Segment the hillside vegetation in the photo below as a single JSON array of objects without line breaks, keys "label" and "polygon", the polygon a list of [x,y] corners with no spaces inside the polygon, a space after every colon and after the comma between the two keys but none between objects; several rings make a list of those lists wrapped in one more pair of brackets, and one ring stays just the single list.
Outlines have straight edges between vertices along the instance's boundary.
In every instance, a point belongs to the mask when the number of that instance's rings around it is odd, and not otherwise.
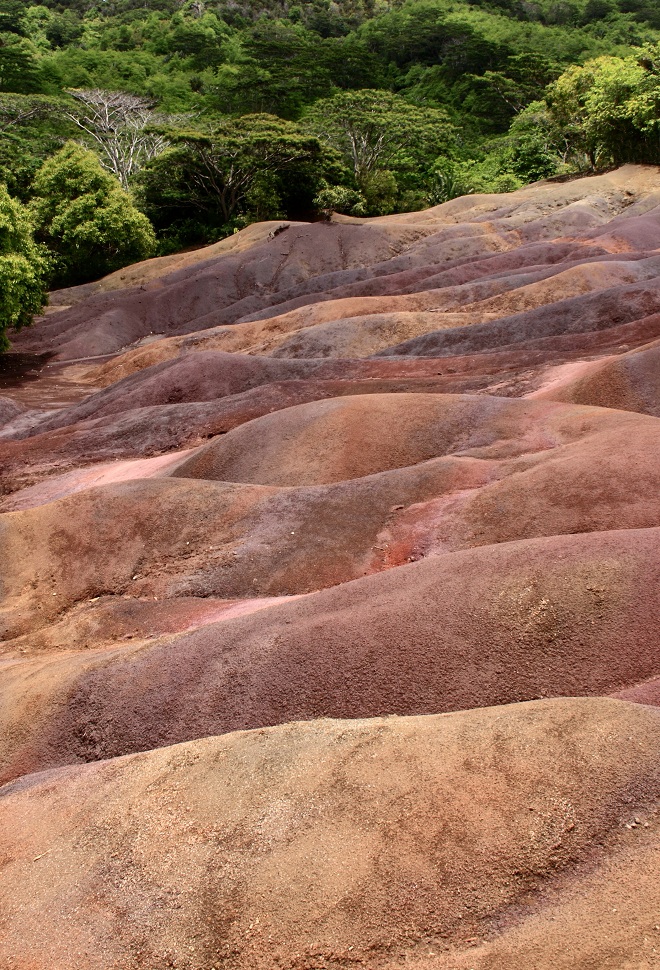
[{"label": "hillside vegetation", "polygon": [[[76,0],[35,4],[0,0],[0,179],[16,204],[23,204],[50,270],[42,286],[84,282],[154,252],[165,253],[218,240],[254,221],[285,218],[309,220],[328,210],[365,217],[418,210],[464,194],[508,191],[543,178],[606,168],[625,162],[660,162],[660,11],[653,0],[413,0],[401,4],[366,0]],[[0,307],[0,333],[26,316]]]}]

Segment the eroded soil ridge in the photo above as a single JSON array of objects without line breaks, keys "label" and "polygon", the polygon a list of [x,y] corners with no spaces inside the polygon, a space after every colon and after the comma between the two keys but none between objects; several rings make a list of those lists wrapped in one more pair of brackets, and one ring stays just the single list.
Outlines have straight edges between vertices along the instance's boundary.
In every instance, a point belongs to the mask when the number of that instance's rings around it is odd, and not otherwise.
[{"label": "eroded soil ridge", "polygon": [[285,234],[261,223],[203,250],[141,263],[92,285],[53,294],[48,315],[18,336],[0,374],[0,966],[9,970],[365,970],[557,970],[660,967],[660,652],[660,172],[629,166],[603,176],[535,185],[508,195],[464,197],[421,213],[290,226]]}]

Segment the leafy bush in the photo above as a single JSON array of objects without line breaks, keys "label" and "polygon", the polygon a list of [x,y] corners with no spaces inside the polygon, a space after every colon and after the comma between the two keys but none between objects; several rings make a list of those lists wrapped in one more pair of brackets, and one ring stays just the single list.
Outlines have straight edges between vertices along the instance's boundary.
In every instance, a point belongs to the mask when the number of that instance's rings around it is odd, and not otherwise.
[{"label": "leafy bush", "polygon": [[367,203],[365,197],[360,191],[344,185],[330,185],[325,182],[313,202],[317,208],[327,213],[335,212],[358,217],[367,216]]},{"label": "leafy bush", "polygon": [[515,173],[505,169],[499,159],[494,156],[488,156],[481,161],[471,160],[453,162],[440,158],[433,171],[433,176],[427,196],[427,204],[436,205],[464,195],[477,194],[495,194],[512,192],[521,187],[524,183]]},{"label": "leafy bush", "polygon": [[548,107],[548,127],[555,140],[565,142],[567,155],[578,166],[588,165],[594,168],[631,162],[660,164],[660,44],[624,58],[609,56],[589,61],[584,65],[570,67],[548,90],[545,100]]},{"label": "leafy bush", "polygon": [[138,210],[130,196],[122,190],[117,180],[102,169],[95,154],[69,141],[58,153],[44,163],[35,178],[33,185],[34,196],[31,206],[37,237],[54,253],[55,281],[57,285],[72,285],[95,279],[126,265],[150,257],[155,249],[155,236],[148,218]]},{"label": "leafy bush", "polygon": [[42,248],[35,244],[32,233],[32,227],[26,208],[10,197],[4,185],[0,185],[0,351],[6,350],[9,345],[6,332],[11,329],[19,329],[30,324],[34,315],[40,312],[46,301],[46,279],[49,267],[46,255]]}]

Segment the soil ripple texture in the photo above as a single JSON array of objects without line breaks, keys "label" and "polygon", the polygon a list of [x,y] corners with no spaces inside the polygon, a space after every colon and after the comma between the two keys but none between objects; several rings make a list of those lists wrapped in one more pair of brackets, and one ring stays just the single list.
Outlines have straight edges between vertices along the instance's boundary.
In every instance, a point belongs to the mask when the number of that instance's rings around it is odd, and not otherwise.
[{"label": "soil ripple texture", "polygon": [[660,966],[660,773],[660,171],[628,165],[605,175],[532,185],[508,195],[469,196],[423,211],[368,220],[335,216],[327,223],[256,224],[209,248],[137,264],[96,283],[51,294],[49,314],[18,335],[0,367],[0,964],[10,970],[395,970],[558,970],[613,966],[655,970]]}]

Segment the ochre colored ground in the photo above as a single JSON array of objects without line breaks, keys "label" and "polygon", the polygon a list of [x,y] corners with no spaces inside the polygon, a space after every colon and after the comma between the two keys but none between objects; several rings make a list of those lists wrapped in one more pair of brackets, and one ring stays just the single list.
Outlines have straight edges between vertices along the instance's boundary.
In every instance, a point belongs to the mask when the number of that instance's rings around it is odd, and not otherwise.
[{"label": "ochre colored ground", "polygon": [[0,969],[16,970],[658,970],[660,954],[660,171],[630,166],[602,176],[532,186],[510,195],[466,197],[421,213],[318,224],[259,224],[205,250],[149,261],[87,286],[54,293],[48,315],[18,337],[0,372]]}]

